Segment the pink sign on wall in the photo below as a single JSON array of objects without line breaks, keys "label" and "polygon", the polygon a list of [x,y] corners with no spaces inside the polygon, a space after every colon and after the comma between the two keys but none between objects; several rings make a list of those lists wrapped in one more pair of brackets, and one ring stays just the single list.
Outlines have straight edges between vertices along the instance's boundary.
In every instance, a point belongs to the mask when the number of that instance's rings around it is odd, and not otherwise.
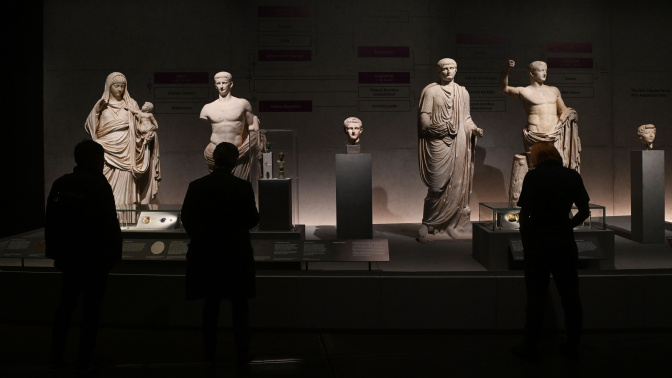
[{"label": "pink sign on wall", "polygon": [[312,61],[312,50],[258,50],[258,57],[259,61]]},{"label": "pink sign on wall", "polygon": [[206,72],[154,72],[154,84],[208,84],[210,75]]},{"label": "pink sign on wall", "polygon": [[310,7],[300,6],[258,6],[258,17],[275,18],[306,18],[310,17],[311,13]]},{"label": "pink sign on wall", "polygon": [[593,53],[593,46],[591,42],[551,42],[547,44],[547,51],[550,53]]},{"label": "pink sign on wall", "polygon": [[358,72],[358,84],[410,84],[410,72]]},{"label": "pink sign on wall", "polygon": [[547,64],[548,68],[568,68],[585,69],[589,69],[593,68],[593,58],[581,58],[559,57],[547,57]]},{"label": "pink sign on wall", "polygon": [[263,101],[259,101],[259,112],[312,112],[312,100],[265,100]]},{"label": "pink sign on wall", "polygon": [[410,48],[407,46],[358,46],[358,57],[385,57],[389,58],[406,57],[410,57]]},{"label": "pink sign on wall", "polygon": [[506,43],[506,38],[504,34],[488,33],[456,33],[456,44],[475,45],[491,45],[502,44]]}]

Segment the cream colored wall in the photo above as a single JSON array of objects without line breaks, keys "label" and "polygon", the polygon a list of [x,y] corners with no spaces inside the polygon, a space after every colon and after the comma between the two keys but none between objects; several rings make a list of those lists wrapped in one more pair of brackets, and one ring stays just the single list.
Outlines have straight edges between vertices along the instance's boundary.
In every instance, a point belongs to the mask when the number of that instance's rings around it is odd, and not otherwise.
[{"label": "cream colored wall", "polygon": [[[345,152],[342,120],[353,115],[363,120],[362,150],[373,155],[374,223],[420,223],[425,192],[418,173],[416,123],[417,102],[422,88],[435,79],[434,64],[442,57],[454,57],[458,62],[457,82],[473,89],[496,86],[466,80],[467,73],[497,73],[509,58],[516,60],[521,68],[533,60],[546,59],[548,42],[591,42],[594,68],[585,72],[593,74],[593,98],[565,98],[565,103],[578,111],[580,136],[583,144],[581,172],[593,202],[606,206],[608,215],[629,215],[629,151],[642,148],[634,133],[638,124],[653,123],[659,127],[655,147],[666,150],[666,220],[672,221],[672,135],[669,131],[672,107],[670,57],[669,10],[639,6],[618,7],[607,1],[516,5],[493,0],[448,2],[440,1],[369,0],[322,3],[305,2],[311,17],[286,19],[288,24],[307,23],[307,31],[283,33],[309,37],[312,62],[259,62],[257,56],[261,37],[277,34],[266,32],[269,20],[257,18],[258,6],[298,4],[292,1],[171,1],[71,2],[44,1],[44,75],[45,185],[47,191],[54,179],[72,169],[71,150],[85,136],[83,122],[102,92],[106,74],[117,70],[127,75],[129,92],[138,103],[154,100],[151,84],[154,72],[175,71],[202,72],[232,71],[234,78],[234,96],[250,99],[256,111],[259,100],[313,100],[312,113],[257,113],[265,129],[293,129],[297,137],[300,224],[335,224],[335,189],[334,154]],[[512,155],[522,150],[521,132],[526,115],[517,101],[496,95],[491,98],[504,104],[505,112],[471,112],[475,123],[485,130],[485,137],[478,142],[472,200],[472,219],[478,219],[478,202],[507,200]],[[209,125],[198,121],[198,114],[157,114],[163,178],[157,200],[162,203],[181,203],[189,181],[207,173],[201,154],[210,136]],[[406,112],[367,112],[359,110],[357,72],[396,71],[412,73]],[[456,33],[492,33],[504,36],[506,42],[487,50],[485,58],[470,57],[464,46],[456,43]],[[357,58],[357,46],[410,46],[410,58]],[[634,98],[631,91],[638,88],[659,88],[668,90],[663,98]],[[523,69],[511,74],[511,85],[528,85]],[[549,84],[560,86],[558,70],[549,69]]]}]

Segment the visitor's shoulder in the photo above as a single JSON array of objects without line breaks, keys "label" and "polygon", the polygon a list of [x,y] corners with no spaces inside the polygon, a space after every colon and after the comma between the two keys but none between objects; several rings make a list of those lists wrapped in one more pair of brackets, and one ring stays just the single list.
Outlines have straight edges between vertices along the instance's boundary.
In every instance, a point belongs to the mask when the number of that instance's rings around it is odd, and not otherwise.
[{"label": "visitor's shoulder", "polygon": [[212,180],[212,174],[209,174],[207,175],[194,180],[189,183],[189,187],[199,187],[204,185],[208,182]]},{"label": "visitor's shoulder", "polygon": [[55,188],[59,188],[64,186],[71,182],[72,180],[73,173],[68,173],[58,178],[53,182],[52,187]]},{"label": "visitor's shoulder", "polygon": [[250,187],[251,189],[251,184],[250,182],[246,180],[232,175],[232,180],[237,186],[247,188],[245,187]]},{"label": "visitor's shoulder", "polygon": [[566,171],[567,169],[567,174],[577,178],[581,178],[581,177],[580,173],[573,169],[569,168],[563,167]]}]

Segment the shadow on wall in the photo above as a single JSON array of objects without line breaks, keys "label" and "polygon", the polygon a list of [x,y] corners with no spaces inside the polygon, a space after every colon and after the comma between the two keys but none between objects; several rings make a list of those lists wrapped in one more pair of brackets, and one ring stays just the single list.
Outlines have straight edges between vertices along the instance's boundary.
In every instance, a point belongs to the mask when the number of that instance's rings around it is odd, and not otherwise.
[{"label": "shadow on wall", "polygon": [[383,187],[377,186],[372,189],[372,197],[373,214],[374,224],[378,224],[401,223],[403,219],[398,215],[390,211],[388,206],[389,200],[387,191]]},{"label": "shadow on wall", "polygon": [[[478,202],[497,202],[508,201],[508,190],[506,187],[503,173],[498,169],[492,166],[486,165],[484,163],[486,156],[486,150],[482,147],[477,146],[475,149],[475,160],[474,175],[472,189],[472,198],[475,196]],[[513,161],[513,155],[510,160]]]}]

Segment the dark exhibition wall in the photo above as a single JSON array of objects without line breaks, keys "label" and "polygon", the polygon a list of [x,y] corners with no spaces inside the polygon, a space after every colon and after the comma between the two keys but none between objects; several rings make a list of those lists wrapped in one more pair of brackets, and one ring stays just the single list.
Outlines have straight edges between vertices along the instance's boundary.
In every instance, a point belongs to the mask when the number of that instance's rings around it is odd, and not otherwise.
[{"label": "dark exhibition wall", "polygon": [[[17,73],[30,67],[34,71],[10,77],[16,81],[13,104],[22,118],[3,129],[3,156],[12,178],[23,177],[11,191],[10,221],[3,220],[2,235],[38,227],[46,193],[55,179],[73,169],[73,146],[85,137],[84,120],[103,92],[106,75],[117,70],[127,76],[129,94],[140,104],[153,101],[159,130],[162,181],[156,201],[165,204],[181,204],[188,182],[207,173],[202,151],[209,141],[210,125],[197,119],[202,106],[216,98],[212,76],[223,69],[234,74],[233,96],[249,99],[265,130],[292,130],[296,148],[285,152],[289,176],[298,178],[298,223],[317,225],[336,224],[335,154],[346,152],[342,120],[353,115],[363,120],[362,152],[372,153],[373,223],[420,223],[425,192],[418,170],[416,119],[420,91],[436,78],[435,63],[446,56],[458,61],[457,81],[471,93],[471,117],[486,134],[477,144],[471,220],[478,220],[478,202],[507,200],[513,155],[522,151],[521,131],[527,119],[520,103],[497,92],[498,76],[509,58],[517,62],[510,76],[510,86],[527,86],[526,67],[534,59],[549,62],[548,84],[560,88],[565,104],[577,110],[582,147],[581,172],[593,202],[607,207],[607,215],[630,215],[630,151],[644,148],[635,135],[639,124],[656,124],[658,133],[653,147],[666,150],[666,194],[672,186],[672,136],[669,131],[672,81],[669,25],[670,5],[649,7],[647,1],[620,7],[608,1],[529,2],[469,1],[347,1],[326,3],[303,1],[169,1],[46,1],[42,4],[43,24],[36,22],[36,8],[23,7],[30,19],[25,24],[13,19],[9,35],[32,35],[43,28],[42,52],[15,40],[12,48],[43,58],[43,66],[25,57],[17,62]],[[666,221],[672,220],[672,201],[666,201]],[[45,149],[30,155],[27,145],[39,147],[42,140]],[[33,100],[42,88],[42,104]]]},{"label": "dark exhibition wall", "polygon": [[5,89],[4,102],[6,109],[0,134],[0,155],[1,179],[0,192],[3,199],[3,206],[6,216],[0,217],[0,237],[3,237],[42,227],[44,212],[44,153],[42,93],[43,93],[42,8],[42,1],[26,1],[13,4],[12,9],[7,11],[2,26],[3,35],[2,44],[4,65],[6,69],[3,81]]}]

